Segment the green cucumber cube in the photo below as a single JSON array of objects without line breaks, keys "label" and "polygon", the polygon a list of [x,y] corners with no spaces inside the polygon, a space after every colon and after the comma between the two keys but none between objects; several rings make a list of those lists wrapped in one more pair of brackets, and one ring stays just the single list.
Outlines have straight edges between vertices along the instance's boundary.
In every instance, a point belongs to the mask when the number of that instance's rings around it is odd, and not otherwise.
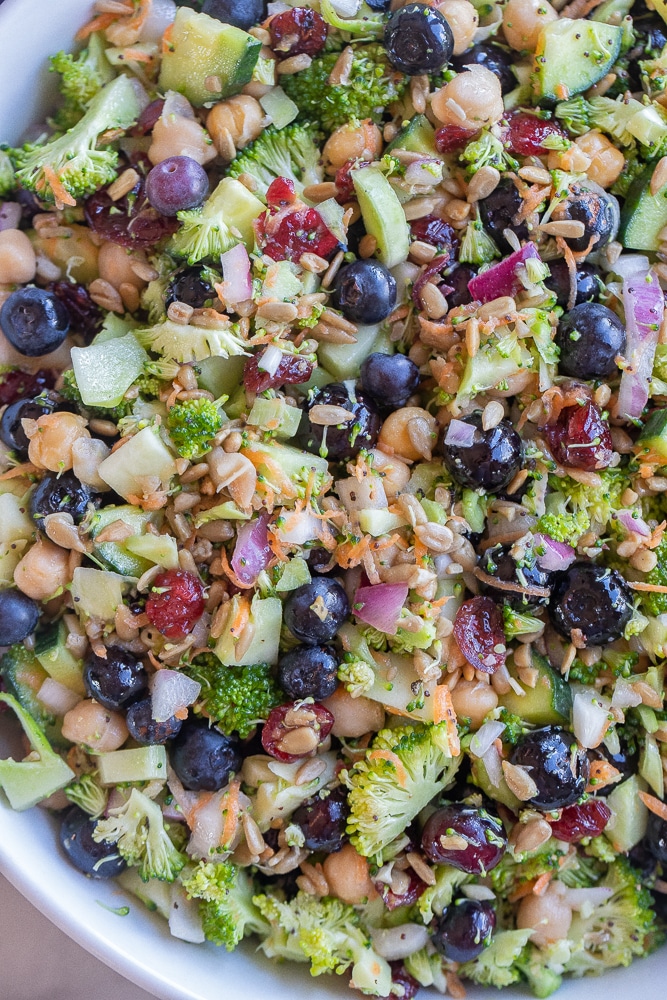
[{"label": "green cucumber cube", "polygon": [[103,407],[112,407],[118,405],[123,398],[126,391],[143,371],[150,358],[131,332],[122,337],[93,344],[84,348],[73,347],[71,351],[72,363],[77,383],[84,405]]},{"label": "green cucumber cube", "polygon": [[101,754],[97,756],[96,761],[101,784],[110,786],[128,782],[140,782],[167,778],[167,757],[165,747],[161,745],[152,745],[133,749],[119,750]]}]

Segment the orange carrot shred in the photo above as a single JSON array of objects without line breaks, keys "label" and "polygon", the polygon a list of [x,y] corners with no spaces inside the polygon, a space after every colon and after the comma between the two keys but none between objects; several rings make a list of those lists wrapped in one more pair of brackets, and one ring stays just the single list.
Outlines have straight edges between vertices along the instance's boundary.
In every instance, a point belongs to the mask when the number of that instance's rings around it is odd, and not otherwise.
[{"label": "orange carrot shred", "polygon": [[434,723],[445,721],[451,752],[454,757],[459,756],[460,752],[460,742],[458,732],[457,717],[454,708],[449,687],[445,684],[441,685],[437,685],[433,693]]},{"label": "orange carrot shred", "polygon": [[23,476],[28,476],[37,472],[37,468],[31,463],[27,462],[9,469],[0,475],[0,481],[7,480]]},{"label": "orange carrot shred", "polygon": [[508,901],[513,903],[531,894],[538,880],[534,879],[526,882],[517,888],[513,893],[508,896]]},{"label": "orange carrot shred", "polygon": [[72,207],[76,206],[76,201],[64,186],[55,171],[49,165],[45,165],[43,169],[45,179],[53,194],[56,201],[57,207],[60,203]]},{"label": "orange carrot shred", "polygon": [[667,804],[647,792],[639,791],[639,797],[644,804],[650,811],[664,820],[667,821]]},{"label": "orange carrot shred", "polygon": [[396,770],[397,779],[401,787],[405,787],[407,782],[407,774],[404,766],[399,757],[394,753],[388,750],[376,749],[369,754],[369,760],[379,759],[383,759],[393,764]]},{"label": "orange carrot shred", "polygon": [[545,872],[536,879],[533,889],[533,893],[538,896],[544,895],[553,876],[553,872],[549,871]]},{"label": "orange carrot shred", "polygon": [[240,787],[240,781],[236,780],[231,782],[225,800],[225,819],[221,839],[221,845],[225,848],[230,847],[237,830],[240,811],[240,803],[239,799]]},{"label": "orange carrot shred", "polygon": [[114,13],[102,13],[95,17],[81,28],[77,33],[75,37],[76,41],[83,41],[93,33],[104,30],[107,28],[117,19],[118,15]]}]

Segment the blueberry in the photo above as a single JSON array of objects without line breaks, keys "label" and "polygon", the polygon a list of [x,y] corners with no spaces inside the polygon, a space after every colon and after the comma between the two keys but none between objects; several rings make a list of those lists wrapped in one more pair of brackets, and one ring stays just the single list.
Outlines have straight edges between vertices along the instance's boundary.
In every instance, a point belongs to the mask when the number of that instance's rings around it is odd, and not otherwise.
[{"label": "blueberry", "polygon": [[238,28],[247,30],[265,19],[266,15],[266,8],[264,0],[203,0],[202,12],[226,24],[230,24]]},{"label": "blueberry", "polygon": [[186,722],[171,744],[170,751],[171,764],[178,778],[186,789],[194,791],[216,791],[224,787],[229,781],[231,774],[239,771],[242,763],[242,758],[237,744],[214,728],[210,728],[206,720]]},{"label": "blueberry", "polygon": [[[539,568],[533,551],[528,549],[523,556],[517,560],[512,556],[513,545],[505,544],[486,549],[480,561],[482,570],[500,581],[524,587],[531,586],[548,588],[550,579],[550,573]],[[484,584],[484,592],[499,603],[504,603],[520,611],[547,603],[548,598],[494,587],[490,584]]]},{"label": "blueberry", "polygon": [[502,93],[506,94],[517,86],[517,80],[512,70],[513,60],[510,54],[505,50],[496,45],[489,42],[482,42],[466,50],[463,54],[455,56],[451,61],[452,68],[461,73],[469,65],[480,65],[492,72],[500,81]]},{"label": "blueberry", "polygon": [[1,589],[0,594],[0,646],[7,646],[21,642],[34,631],[40,616],[40,607],[36,602],[21,591],[16,589]]},{"label": "blueberry", "polygon": [[489,902],[460,898],[447,908],[437,922],[431,940],[437,951],[450,961],[465,962],[473,960],[489,945],[496,923],[495,911]]},{"label": "blueberry", "polygon": [[504,231],[509,228],[516,235],[519,240],[526,240],[530,236],[526,221],[514,222],[524,203],[518,190],[511,179],[502,179],[491,194],[479,202],[481,220],[488,233],[502,250],[506,253],[510,253],[514,248],[509,244],[504,235]]},{"label": "blueberry", "polygon": [[[470,874],[488,873],[499,864],[507,847],[507,842],[500,819],[485,808],[478,808],[460,803],[450,803],[432,813],[424,826],[421,838],[421,848],[428,859],[437,864],[447,864]],[[468,844],[461,851],[447,846],[447,838],[453,834],[461,837]]]},{"label": "blueberry", "polygon": [[366,0],[367,6],[375,11],[382,12],[389,10],[391,4],[391,0]]},{"label": "blueberry", "polygon": [[29,442],[21,421],[25,419],[35,420],[60,408],[57,394],[45,392],[32,399],[20,399],[8,405],[4,411],[0,420],[0,440],[20,458],[27,458]]},{"label": "blueberry", "polygon": [[44,530],[44,519],[47,515],[55,513],[69,513],[77,524],[85,515],[89,505],[98,497],[91,488],[81,483],[72,471],[60,474],[49,471],[37,485],[30,496],[29,507],[31,516],[40,530]]},{"label": "blueberry", "polygon": [[[603,285],[599,269],[591,263],[585,261],[576,263],[576,288],[575,305],[591,301],[595,301],[599,298]],[[568,303],[570,294],[570,272],[564,259],[549,260],[550,275],[545,279],[545,286],[557,295],[557,304],[565,309]]]},{"label": "blueberry", "polygon": [[150,203],[161,215],[174,216],[179,212],[199,207],[206,198],[208,191],[208,177],[204,169],[198,161],[188,156],[178,155],[162,160],[151,169],[146,178],[145,192]]},{"label": "blueberry", "polygon": [[583,222],[584,232],[581,237],[565,237],[570,248],[575,252],[600,250],[616,237],[620,222],[620,208],[617,199],[600,187],[589,182],[571,185],[569,197],[557,206],[552,215],[553,221],[564,221],[571,220]]},{"label": "blueberry", "polygon": [[549,615],[554,628],[570,642],[574,631],[580,633],[586,645],[602,645],[620,638],[633,615],[633,594],[623,577],[616,571],[585,561],[577,561],[567,569],[554,573],[549,608]]},{"label": "blueberry", "polygon": [[216,291],[203,275],[204,269],[198,265],[177,270],[172,276],[165,295],[165,308],[177,300],[195,309],[204,307],[211,304],[216,297]]},{"label": "blueberry", "polygon": [[109,646],[106,658],[99,657],[91,651],[85,661],[83,678],[88,696],[94,699],[107,708],[117,710],[137,699],[148,687],[148,677],[143,664],[130,652],[117,646]]},{"label": "blueberry", "polygon": [[69,860],[75,868],[91,878],[100,879],[114,878],[126,869],[126,862],[119,856],[117,845],[105,840],[98,843],[92,838],[98,821],[90,817],[78,807],[74,805],[65,815],[62,821],[59,833],[60,842]]},{"label": "blueberry", "polygon": [[482,430],[482,414],[478,412],[463,418],[463,422],[475,427],[474,434],[470,445],[447,444],[447,436],[443,447],[443,457],[444,463],[456,482],[462,486],[472,489],[483,489],[488,493],[497,493],[509,484],[521,467],[523,456],[523,450],[520,437],[508,421],[504,420],[490,430]]},{"label": "blueberry", "polygon": [[48,354],[56,350],[65,341],[70,325],[69,315],[65,306],[53,293],[34,287],[26,287],[11,293],[4,303],[0,312],[0,325],[8,340],[20,354],[29,357],[35,357]]},{"label": "blueberry", "polygon": [[626,333],[624,325],[613,311],[600,303],[586,302],[576,306],[560,319],[555,341],[560,350],[559,373],[584,380],[595,379],[606,379],[619,374],[615,358],[624,352],[626,345]]},{"label": "blueberry", "polygon": [[278,665],[279,678],[282,688],[291,700],[310,698],[320,701],[332,695],[338,686],[337,675],[339,660],[332,647],[301,645],[290,651],[281,658]]},{"label": "blueberry", "polygon": [[131,737],[138,743],[142,745],[149,745],[164,744],[167,740],[172,739],[178,734],[182,726],[182,721],[173,716],[165,721],[159,722],[155,721],[152,716],[152,699],[148,697],[129,705],[126,715],[126,724]]},{"label": "blueberry", "polygon": [[525,769],[536,785],[537,793],[527,801],[540,810],[551,811],[573,804],[583,795],[588,781],[590,766],[586,754],[578,745],[572,733],[559,727],[551,726],[527,733],[521,737],[512,754],[511,763]]},{"label": "blueberry", "polygon": [[[345,384],[339,383],[330,383],[322,388],[307,404],[306,417],[303,429],[298,432],[304,446],[310,451],[324,455],[331,461],[345,461],[355,457],[361,449],[370,449],[375,445],[381,425],[381,421],[374,403],[362,393],[357,393]],[[310,412],[315,406],[333,406],[340,407],[353,415],[353,419],[347,420],[336,426],[325,426],[307,419]]]},{"label": "blueberry", "polygon": [[390,19],[385,30],[384,43],[389,60],[396,69],[410,76],[437,73],[444,69],[452,57],[454,46],[454,38],[450,25],[444,16],[436,9],[420,3],[410,3],[394,13]]},{"label": "blueberry", "polygon": [[361,367],[361,387],[383,411],[394,410],[405,406],[412,395],[416,392],[420,382],[419,370],[416,364],[406,356],[401,354],[388,355],[381,353],[373,353],[366,358]]},{"label": "blueberry", "polygon": [[333,303],[336,308],[341,310],[344,316],[353,323],[370,325],[381,322],[389,316],[396,306],[396,282],[390,271],[377,261],[369,259],[356,261],[342,268],[336,276],[333,293]]},{"label": "blueberry", "polygon": [[300,827],[304,834],[304,845],[308,850],[329,853],[336,852],[342,847],[345,833],[348,810],[346,790],[339,786],[323,797],[317,797],[304,803],[292,815],[291,822]]},{"label": "blueberry", "polygon": [[652,856],[662,865],[667,867],[667,822],[662,818],[651,812],[649,816],[647,831],[645,837],[645,843]]},{"label": "blueberry", "polygon": [[309,645],[317,645],[329,642],[349,615],[350,611],[349,601],[342,587],[335,581],[325,577],[317,577],[308,584],[303,585],[290,593],[284,605],[284,620],[287,627],[298,640]]},{"label": "blueberry", "polygon": [[449,309],[468,304],[473,300],[468,288],[469,281],[477,274],[477,268],[471,266],[467,264],[457,264],[450,270],[445,271],[445,281],[446,285],[451,287],[452,291],[446,293],[446,297]]}]

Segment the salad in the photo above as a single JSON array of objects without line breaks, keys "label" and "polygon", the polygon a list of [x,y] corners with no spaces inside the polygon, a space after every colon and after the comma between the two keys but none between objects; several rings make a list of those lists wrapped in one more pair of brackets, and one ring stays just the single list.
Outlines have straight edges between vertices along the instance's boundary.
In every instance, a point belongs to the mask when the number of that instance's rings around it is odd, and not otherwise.
[{"label": "salad", "polygon": [[0,762],[0,787],[13,809],[48,808],[55,813],[62,852],[81,873],[111,879],[166,918],[175,937],[232,950],[247,936],[270,958],[306,963],[312,974],[341,973],[363,994],[409,1000],[421,985],[463,998],[466,982],[503,987],[522,982],[545,998],[568,976],[598,974],[651,952],[663,941],[667,855],[665,660],[667,651],[667,10],[664,0],[602,0],[415,3],[325,0],[306,5],[258,0],[97,0],[72,54],[58,52],[49,64],[62,99],[21,147],[0,147],[0,404],[0,662],[2,725],[23,730],[24,750]]}]

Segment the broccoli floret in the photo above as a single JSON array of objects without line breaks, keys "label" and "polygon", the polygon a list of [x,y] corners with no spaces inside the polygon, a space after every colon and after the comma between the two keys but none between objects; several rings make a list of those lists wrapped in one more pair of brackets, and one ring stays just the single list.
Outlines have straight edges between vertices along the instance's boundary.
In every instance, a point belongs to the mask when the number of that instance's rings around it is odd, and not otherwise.
[{"label": "broccoli floret", "polygon": [[4,150],[0,148],[0,197],[4,197],[12,192],[16,187],[16,182],[14,168],[9,154]]},{"label": "broccoli floret", "polygon": [[551,491],[546,498],[546,512],[540,517],[536,531],[545,533],[555,540],[575,545],[579,538],[590,529],[593,521],[604,528],[608,523],[613,513],[622,506],[620,497],[630,482],[622,471],[612,469],[599,472],[602,483],[600,488],[588,487],[568,477],[560,478],[549,475],[549,486]]},{"label": "broccoli floret", "polygon": [[503,605],[503,623],[505,635],[508,640],[520,635],[530,634],[543,627],[543,621],[533,616],[519,613],[507,605]]},{"label": "broccoli floret", "polygon": [[611,671],[614,677],[628,677],[633,673],[633,669],[639,658],[637,653],[629,650],[623,651],[609,649],[604,651],[600,660],[588,666],[577,658],[573,662],[569,675],[569,680],[589,685],[594,683],[601,672]]},{"label": "broccoli floret", "polygon": [[75,778],[75,774],[58,754],[54,751],[44,733],[34,719],[11,694],[0,692],[0,703],[3,703],[15,713],[32,750],[26,760],[16,761],[11,757],[0,760],[0,787],[5,793],[12,808],[21,811],[31,808],[39,802],[63,788]]},{"label": "broccoli floret", "polygon": [[394,69],[388,61],[384,47],[379,44],[372,43],[355,47],[353,60],[348,80],[345,84],[328,85],[329,76],[339,57],[339,52],[328,52],[315,58],[307,69],[282,79],[283,89],[297,105],[302,115],[322,126],[328,133],[353,120],[370,119],[377,123],[381,121],[385,107],[402,96],[409,79]]},{"label": "broccoli floret", "polygon": [[492,887],[498,896],[505,897],[512,895],[524,884],[537,878],[547,872],[555,872],[559,870],[559,861],[565,852],[555,849],[550,841],[539,852],[523,860],[521,854],[517,860],[510,852],[505,853],[500,862],[490,873]]},{"label": "broccoli floret", "polygon": [[500,256],[500,252],[492,239],[487,233],[481,221],[477,219],[467,224],[460,248],[459,258],[463,263],[483,264],[488,263]]},{"label": "broccoli floret", "polygon": [[109,811],[109,816],[96,824],[93,838],[97,843],[106,840],[116,844],[120,854],[130,866],[137,866],[143,882],[152,878],[172,883],[184,866],[185,860],[169,838],[160,806],[134,787],[126,803]]},{"label": "broccoli floret", "polygon": [[262,919],[258,909],[253,903],[254,885],[248,873],[227,861],[217,863],[200,861],[196,869],[183,874],[180,879],[189,898],[200,900],[199,910],[206,939],[219,946],[224,946],[227,951],[233,951],[241,940],[249,933],[268,933],[268,926]]},{"label": "broccoli floret", "polygon": [[73,205],[80,199],[114,180],[119,155],[110,148],[96,149],[104,132],[126,130],[138,118],[139,106],[135,92],[128,77],[120,76],[107,85],[94,97],[82,119],[65,134],[43,145],[26,144],[22,149],[15,151],[17,163],[17,179],[22,186],[34,192],[44,201]]},{"label": "broccoli floret", "polygon": [[[171,239],[167,247],[168,253],[179,258],[185,258],[190,266],[203,261],[218,261],[221,255],[239,243],[243,235],[228,222],[233,200],[239,201],[239,192],[234,190],[237,182],[224,177],[201,207],[179,212],[177,216],[181,226]],[[256,202],[260,210],[262,205],[241,187],[241,195],[246,195],[249,202]],[[241,214],[247,215],[247,204]]]},{"label": "broccoli floret", "polygon": [[407,972],[416,979],[420,985],[425,987],[434,986],[440,993],[444,994],[448,993],[446,976],[442,957],[436,952],[425,947],[406,957],[403,963]]},{"label": "broccoli floret", "polygon": [[[416,649],[428,649],[436,639],[435,621],[423,619],[423,623],[417,632],[411,632],[399,625],[395,635],[388,635],[370,626],[362,626],[360,630],[370,647],[382,652],[388,648],[394,652],[401,654],[410,653]],[[399,620],[412,617],[406,609],[402,609],[401,616]]]},{"label": "broccoli floret", "polygon": [[544,1000],[557,990],[562,985],[562,978],[560,974],[550,967],[548,957],[533,945],[528,944],[517,958],[515,963],[515,967],[527,982],[534,996]]},{"label": "broccoli floret", "polygon": [[97,778],[97,771],[82,774],[80,778],[65,789],[65,794],[69,801],[78,806],[93,818],[98,818],[105,810],[108,799],[108,790],[99,784]]},{"label": "broccoli floret", "polygon": [[180,455],[189,460],[201,458],[212,447],[212,440],[224,424],[224,413],[220,410],[218,401],[201,398],[176,403],[169,411],[167,417],[167,424],[170,436]]},{"label": "broccoli floret", "polygon": [[281,129],[270,127],[263,131],[258,138],[237,155],[228,170],[228,175],[237,178],[242,174],[249,174],[257,184],[255,195],[265,201],[268,188],[276,178],[283,177],[293,181],[296,192],[300,195],[306,186],[321,182],[323,174],[320,159],[320,153],[313,129],[308,125],[295,123]]},{"label": "broccoli floret", "polygon": [[483,130],[480,136],[467,144],[465,148],[461,153],[459,159],[467,165],[467,173],[471,176],[483,167],[490,166],[500,171],[514,170],[518,169],[519,163],[507,151],[502,142],[490,130]]},{"label": "broccoli floret", "polygon": [[67,746],[61,735],[61,722],[44,708],[36,696],[47,675],[33,654],[22,643],[11,646],[0,659],[0,676],[6,688],[32,717],[54,746]]},{"label": "broccoli floret", "polygon": [[483,985],[500,988],[508,986],[520,980],[521,972],[515,963],[522,953],[532,933],[532,929],[525,930],[503,930],[496,932],[487,947],[473,960],[463,963],[459,968],[458,972],[461,977]]},{"label": "broccoli floret", "polygon": [[356,763],[348,772],[343,772],[345,782],[350,791],[348,799],[350,808],[347,833],[360,854],[369,857],[381,856],[382,849],[398,836],[430,801],[452,781],[460,763],[461,757],[452,757],[447,732],[447,723],[433,725],[406,726],[378,732],[364,758]]},{"label": "broccoli floret", "polygon": [[502,740],[514,746],[525,732],[525,725],[521,717],[510,712],[505,708],[501,708],[497,715],[497,721],[502,722],[506,727],[502,735]]},{"label": "broccoli floret", "polygon": [[[580,853],[569,855],[567,861],[559,871],[557,878],[570,888],[589,888],[597,884],[605,871],[604,866],[600,865],[599,860],[595,855],[589,857]],[[612,861],[616,855],[612,855]]]},{"label": "broccoli floret", "polygon": [[425,924],[430,924],[434,916],[441,916],[451,903],[455,893],[463,885],[472,880],[472,876],[449,865],[436,865],[434,869],[436,880],[434,885],[427,887],[420,897],[416,905],[421,918]]},{"label": "broccoli floret", "polygon": [[150,328],[133,331],[134,335],[144,347],[155,353],[183,364],[211,357],[227,358],[247,354],[246,345],[236,331],[235,327],[228,324],[221,315],[221,323],[219,328],[202,327],[175,323],[168,319]]},{"label": "broccoli floret", "polygon": [[114,72],[106,57],[104,39],[101,33],[93,33],[90,37],[88,46],[77,55],[71,54],[61,51],[50,58],[50,69],[61,76],[59,88],[64,100],[64,105],[56,113],[52,123],[57,127],[66,130],[72,127],[80,120],[91,101],[102,88],[114,78]]},{"label": "broccoli floret", "polygon": [[591,130],[591,106],[584,96],[578,95],[568,100],[558,103],[554,110],[555,117],[560,119],[569,133],[578,136],[585,134]]},{"label": "broccoli floret", "polygon": [[[667,535],[663,535],[659,544],[654,551],[657,557],[657,563],[653,570],[643,576],[644,581],[652,585],[667,586]],[[651,592],[641,592],[641,608],[649,615],[656,616],[667,612],[667,593]]]},{"label": "broccoli floret", "polygon": [[260,945],[268,957],[285,958],[296,961],[309,961],[311,973],[314,977],[329,972],[342,973],[352,965],[352,985],[365,993],[378,996],[388,996],[391,988],[391,970],[387,962],[374,951],[369,938],[360,925],[360,919],[353,907],[331,897],[320,899],[300,891],[290,902],[282,902],[276,896],[258,895],[253,900],[271,927],[270,932]]},{"label": "broccoli floret", "polygon": [[373,686],[375,679],[375,673],[372,667],[366,662],[357,658],[352,653],[345,653],[343,659],[338,668],[337,677],[352,697],[359,697],[366,694]]},{"label": "broccoli floret", "polygon": [[237,732],[241,738],[246,738],[255,727],[266,720],[271,710],[285,699],[272,673],[271,667],[265,663],[241,666],[224,666],[213,653],[206,653],[197,657],[190,665],[183,667],[183,672],[202,685],[196,709],[206,714],[227,735]]}]

